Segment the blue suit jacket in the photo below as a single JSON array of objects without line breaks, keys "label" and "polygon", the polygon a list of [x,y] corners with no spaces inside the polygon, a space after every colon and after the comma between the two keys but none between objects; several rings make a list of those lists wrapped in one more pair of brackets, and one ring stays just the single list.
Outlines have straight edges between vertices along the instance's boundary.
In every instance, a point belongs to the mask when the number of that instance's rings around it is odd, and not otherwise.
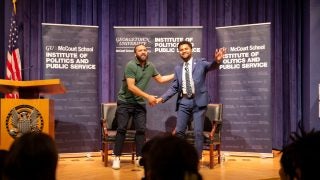
[{"label": "blue suit jacket", "polygon": [[[207,88],[205,84],[206,75],[208,71],[215,69],[220,65],[218,64],[214,61],[209,62],[202,58],[200,59],[193,58],[192,71],[192,77],[194,82],[194,86],[195,92],[194,97],[196,105],[199,107],[207,106],[208,104],[208,93]],[[176,105],[176,110],[177,110],[181,99],[182,89],[182,74],[183,62],[176,66],[174,70],[175,74],[174,79],[171,85],[167,91],[161,96],[163,98],[163,102],[167,101],[169,99],[173,96],[178,93],[178,95]]]}]

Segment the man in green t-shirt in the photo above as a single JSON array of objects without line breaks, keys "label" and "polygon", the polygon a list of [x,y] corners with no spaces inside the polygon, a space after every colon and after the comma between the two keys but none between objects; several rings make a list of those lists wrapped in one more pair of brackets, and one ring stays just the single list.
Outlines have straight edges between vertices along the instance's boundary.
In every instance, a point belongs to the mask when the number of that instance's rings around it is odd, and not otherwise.
[{"label": "man in green t-shirt", "polygon": [[120,169],[120,158],[122,151],[126,130],[126,126],[128,121],[130,117],[133,117],[133,121],[135,125],[136,133],[135,137],[136,145],[136,165],[139,165],[139,161],[141,157],[141,150],[145,140],[146,120],[146,104],[145,100],[147,100],[150,106],[154,106],[157,102],[156,97],[145,92],[145,91],[150,80],[152,76],[156,82],[161,83],[168,82],[174,78],[174,74],[167,75],[162,77],[152,63],[148,61],[148,55],[147,48],[141,44],[134,47],[135,58],[127,63],[124,73],[124,77],[122,86],[118,94],[116,116],[118,125],[114,150],[115,157],[114,158],[112,168],[115,169]]}]

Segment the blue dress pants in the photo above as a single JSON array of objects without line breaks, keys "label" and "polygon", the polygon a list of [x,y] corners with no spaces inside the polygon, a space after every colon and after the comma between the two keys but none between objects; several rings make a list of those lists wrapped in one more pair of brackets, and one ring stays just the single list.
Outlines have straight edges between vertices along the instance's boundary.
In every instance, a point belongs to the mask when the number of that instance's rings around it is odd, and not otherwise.
[{"label": "blue dress pants", "polygon": [[199,159],[203,158],[202,157],[203,141],[203,131],[204,125],[205,115],[207,108],[206,106],[202,107],[198,107],[195,102],[193,98],[189,99],[190,98],[183,97],[180,102],[177,113],[177,119],[176,132],[176,136],[183,138],[185,138],[185,132],[187,128],[188,121],[192,119],[194,124],[195,145],[196,151],[197,149]]}]

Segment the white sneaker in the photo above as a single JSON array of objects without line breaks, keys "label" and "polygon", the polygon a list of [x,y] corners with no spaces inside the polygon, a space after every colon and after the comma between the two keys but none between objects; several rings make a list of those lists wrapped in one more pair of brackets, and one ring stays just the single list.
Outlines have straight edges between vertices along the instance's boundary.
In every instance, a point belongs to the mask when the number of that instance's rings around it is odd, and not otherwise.
[{"label": "white sneaker", "polygon": [[140,162],[140,161],[142,157],[141,156],[137,156],[135,160],[135,164],[137,167],[141,167]]},{"label": "white sneaker", "polygon": [[119,156],[115,156],[113,161],[112,168],[116,170],[120,169],[120,157]]}]

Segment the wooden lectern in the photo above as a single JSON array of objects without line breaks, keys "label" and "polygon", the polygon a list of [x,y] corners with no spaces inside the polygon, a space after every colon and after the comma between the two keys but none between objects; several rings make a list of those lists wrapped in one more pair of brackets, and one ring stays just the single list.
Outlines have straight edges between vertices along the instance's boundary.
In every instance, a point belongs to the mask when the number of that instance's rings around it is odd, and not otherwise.
[{"label": "wooden lectern", "polygon": [[50,135],[54,138],[54,104],[53,100],[40,98],[41,95],[52,94],[62,94],[66,92],[65,88],[62,83],[59,79],[38,80],[28,81],[20,81],[6,80],[0,79],[0,92],[5,94],[15,92],[19,92],[19,99],[0,99],[0,115],[1,119],[0,124],[0,149],[8,149],[15,138],[26,132],[31,131],[41,131]]}]

